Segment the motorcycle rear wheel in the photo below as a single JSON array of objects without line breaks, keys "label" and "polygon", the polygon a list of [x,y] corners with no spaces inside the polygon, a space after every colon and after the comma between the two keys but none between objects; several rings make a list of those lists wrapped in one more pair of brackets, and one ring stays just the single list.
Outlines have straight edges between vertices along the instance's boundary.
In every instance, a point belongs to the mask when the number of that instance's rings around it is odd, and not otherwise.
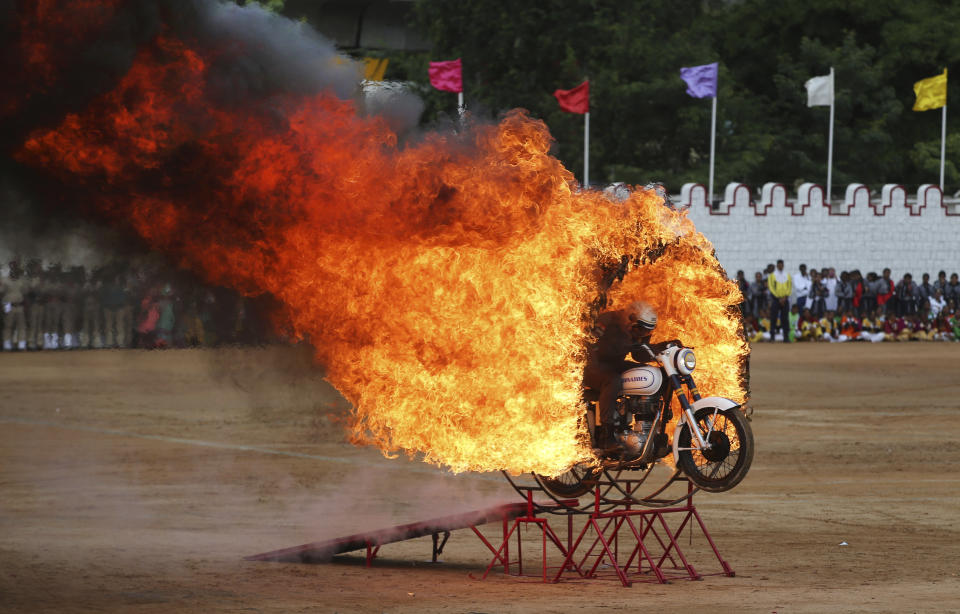
[{"label": "motorcycle rear wheel", "polygon": [[751,466],[754,452],[754,439],[751,426],[742,411],[737,407],[717,412],[714,418],[715,408],[701,408],[693,414],[702,437],[712,444],[711,448],[704,450],[697,449],[696,441],[686,423],[678,433],[679,465],[684,474],[697,486],[706,492],[723,492],[731,489],[741,482]]},{"label": "motorcycle rear wheel", "polygon": [[555,477],[549,477],[538,474],[535,475],[541,483],[549,492],[558,497],[565,498],[578,498],[591,490],[593,484],[585,484],[583,480],[596,480],[596,472],[594,467],[585,463],[580,463],[572,467],[565,472]]}]

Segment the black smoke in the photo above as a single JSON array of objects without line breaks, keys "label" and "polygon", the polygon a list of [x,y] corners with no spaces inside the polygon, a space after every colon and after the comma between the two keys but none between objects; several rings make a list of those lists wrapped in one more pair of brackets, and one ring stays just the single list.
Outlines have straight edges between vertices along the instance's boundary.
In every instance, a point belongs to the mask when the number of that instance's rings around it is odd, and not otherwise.
[{"label": "black smoke", "polygon": [[[98,97],[112,90],[129,70],[139,50],[161,36],[179,39],[203,54],[208,62],[206,96],[218,106],[255,108],[275,115],[282,128],[283,108],[274,108],[274,101],[281,96],[309,96],[327,91],[341,99],[357,101],[359,112],[381,114],[400,135],[416,127],[424,104],[402,88],[361,101],[362,64],[339,54],[334,46],[307,24],[290,20],[253,4],[241,5],[215,0],[105,0],[102,12],[68,0],[0,0],[0,69],[8,79],[0,94],[0,221],[5,229],[0,235],[0,255],[50,243],[80,224],[79,219],[98,223],[95,191],[80,194],[39,169],[31,169],[13,159],[31,132],[58,126],[69,113],[80,113]],[[44,42],[42,71],[36,64],[35,52],[30,43],[38,38]],[[114,236],[103,249],[119,250]]]}]

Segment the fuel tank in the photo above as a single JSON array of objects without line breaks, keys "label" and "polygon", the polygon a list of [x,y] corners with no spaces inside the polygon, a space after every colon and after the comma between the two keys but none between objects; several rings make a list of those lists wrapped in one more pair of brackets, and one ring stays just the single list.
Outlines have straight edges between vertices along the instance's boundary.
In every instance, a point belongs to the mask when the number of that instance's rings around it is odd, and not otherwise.
[{"label": "fuel tank", "polygon": [[646,366],[645,365],[633,368],[621,373],[622,394],[628,396],[651,397],[658,393],[663,383],[663,376],[661,371],[658,367]]}]

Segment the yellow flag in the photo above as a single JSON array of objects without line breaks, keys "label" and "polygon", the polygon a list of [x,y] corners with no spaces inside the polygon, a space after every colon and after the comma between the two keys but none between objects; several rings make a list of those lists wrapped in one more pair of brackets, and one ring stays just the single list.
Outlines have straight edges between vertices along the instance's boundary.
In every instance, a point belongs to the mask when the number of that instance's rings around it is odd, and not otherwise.
[{"label": "yellow flag", "polygon": [[914,85],[914,91],[916,95],[916,101],[913,107],[913,111],[925,111],[940,108],[946,106],[947,90],[947,70],[944,68],[944,72],[940,75],[918,81]]},{"label": "yellow flag", "polygon": [[389,61],[387,58],[372,58],[368,57],[364,58],[365,66],[365,79],[372,81],[382,81]]}]

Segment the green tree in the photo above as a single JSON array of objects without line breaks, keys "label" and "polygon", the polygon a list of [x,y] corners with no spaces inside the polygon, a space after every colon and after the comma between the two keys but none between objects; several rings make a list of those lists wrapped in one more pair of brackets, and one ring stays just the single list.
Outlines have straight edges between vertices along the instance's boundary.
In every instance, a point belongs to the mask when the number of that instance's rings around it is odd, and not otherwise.
[{"label": "green tree", "polygon": [[[681,65],[710,62],[713,54],[701,38],[677,36],[671,26],[709,9],[711,3],[616,2],[612,0],[521,3],[499,0],[455,4],[440,0],[423,0],[418,3],[419,24],[428,32],[439,57],[463,57],[466,97],[472,108],[493,115],[514,107],[522,107],[546,121],[557,141],[556,154],[578,173],[583,154],[582,118],[561,111],[552,95],[553,90],[570,88],[589,78],[591,85],[591,165],[594,182],[619,180],[640,183],[655,179],[674,181],[688,169],[692,143],[709,143],[709,105],[687,98],[678,71]],[[684,126],[662,119],[673,117],[680,106],[690,106]],[[682,143],[677,130],[691,139]]]},{"label": "green tree", "polygon": [[[939,113],[913,113],[913,82],[959,65],[960,43],[953,26],[960,21],[960,4],[937,0],[920,0],[908,3],[892,0],[785,0],[773,4],[764,0],[679,0],[670,4],[648,0],[544,0],[540,2],[418,0],[414,13],[415,25],[427,33],[434,47],[429,53],[374,50],[369,54],[390,57],[386,78],[407,81],[426,101],[425,125],[455,116],[455,95],[432,90],[426,74],[429,60],[463,58],[466,105],[475,116],[492,118],[519,106],[547,123],[556,140],[555,154],[579,176],[583,152],[582,117],[561,111],[551,93],[557,88],[569,89],[588,77],[591,82],[591,183],[663,181],[674,192],[686,181],[706,182],[709,161],[710,101],[690,98],[678,73],[681,66],[720,62],[715,190],[734,179],[755,186],[774,180],[792,186],[803,180],[825,182],[829,110],[806,106],[805,80],[836,69],[836,108],[834,158],[835,195],[845,182],[862,181],[877,190],[885,182],[902,182],[910,188],[939,179]],[[949,116],[948,135],[960,131],[960,118]],[[952,166],[946,177],[959,188],[960,176]],[[950,139],[947,158],[960,154]],[[950,80],[949,92],[960,94]]]},{"label": "green tree", "polygon": [[712,42],[744,93],[764,102],[755,120],[771,147],[756,165],[744,159],[754,183],[776,177],[785,183],[802,179],[824,182],[828,129],[826,108],[807,108],[803,83],[811,77],[827,73],[832,65],[836,72],[836,113],[834,159],[834,186],[857,180],[878,189],[883,182],[898,182],[914,186],[938,180],[917,163],[924,156],[910,155],[916,144],[935,134],[932,113],[911,113],[914,98],[912,86],[916,80],[934,75],[960,59],[960,46],[953,32],[960,8],[952,3],[927,0],[905,3],[888,0],[842,2],[838,0],[789,0],[777,3],[748,0],[727,6],[709,25]]}]

